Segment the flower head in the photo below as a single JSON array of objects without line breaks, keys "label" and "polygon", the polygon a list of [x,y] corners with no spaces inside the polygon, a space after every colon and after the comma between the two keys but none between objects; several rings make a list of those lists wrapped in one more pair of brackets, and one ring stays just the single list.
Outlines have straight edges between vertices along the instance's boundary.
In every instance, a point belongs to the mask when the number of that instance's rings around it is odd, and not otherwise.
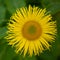
[{"label": "flower head", "polygon": [[48,44],[53,41],[55,39],[56,31],[56,21],[53,21],[52,18],[51,14],[47,14],[46,11],[46,9],[41,9],[37,7],[33,6],[35,7],[31,7],[30,4],[28,8],[26,7],[25,9],[24,7],[16,10],[16,14],[15,12],[14,15],[11,16],[10,21],[8,24],[8,30],[7,34],[8,34],[6,38],[9,43],[9,45],[11,45],[16,48],[16,53],[20,53],[18,52],[22,53],[23,51],[24,55],[24,56],[28,53],[31,57],[33,53],[36,55],[42,52],[43,50],[48,49],[50,49],[48,48],[52,45]]}]

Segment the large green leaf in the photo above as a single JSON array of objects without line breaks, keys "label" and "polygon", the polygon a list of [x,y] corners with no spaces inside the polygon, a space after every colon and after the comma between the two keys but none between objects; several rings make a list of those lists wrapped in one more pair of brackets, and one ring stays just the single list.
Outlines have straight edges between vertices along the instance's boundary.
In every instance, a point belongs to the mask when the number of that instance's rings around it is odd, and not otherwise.
[{"label": "large green leaf", "polygon": [[0,6],[2,4],[2,0],[0,0]]},{"label": "large green leaf", "polygon": [[53,15],[60,11],[60,1],[59,3],[60,0],[42,0],[41,2],[44,8],[48,8],[46,9],[52,13],[50,14],[54,14]]},{"label": "large green leaf", "polygon": [[6,10],[4,6],[2,5],[0,5],[0,21],[5,18],[5,14]]},{"label": "large green leaf", "polygon": [[5,20],[5,18],[6,8],[2,5],[0,5],[0,28],[1,26]]},{"label": "large green leaf", "polygon": [[16,55],[13,60],[37,60],[35,56],[27,56],[26,54],[25,58],[23,55]]},{"label": "large green leaf", "polygon": [[1,40],[0,42],[0,60],[2,60],[4,54],[7,46],[6,43],[1,43]]},{"label": "large green leaf", "polygon": [[47,10],[51,12],[52,15],[53,13],[53,15],[60,11],[60,3],[53,3],[49,4],[47,7],[46,5]]},{"label": "large green leaf", "polygon": [[4,0],[8,10],[10,13],[14,13],[16,9],[20,8],[25,6],[25,1],[23,0]]},{"label": "large green leaf", "polygon": [[6,27],[2,27],[1,29],[0,27],[0,39],[5,37],[6,35],[7,28]]},{"label": "large green leaf", "polygon": [[60,0],[51,0],[54,2],[59,2],[60,4]]},{"label": "large green leaf", "polygon": [[53,0],[41,0],[41,2],[43,6],[44,7],[53,2],[51,1]]},{"label": "large green leaf", "polygon": [[1,60],[13,60],[13,58],[15,55],[14,49],[11,48],[11,46],[7,46],[4,53],[3,54]]},{"label": "large green leaf", "polygon": [[58,3],[59,2],[60,4],[60,0],[39,0],[43,3],[41,4],[45,6],[48,5],[52,3]]}]

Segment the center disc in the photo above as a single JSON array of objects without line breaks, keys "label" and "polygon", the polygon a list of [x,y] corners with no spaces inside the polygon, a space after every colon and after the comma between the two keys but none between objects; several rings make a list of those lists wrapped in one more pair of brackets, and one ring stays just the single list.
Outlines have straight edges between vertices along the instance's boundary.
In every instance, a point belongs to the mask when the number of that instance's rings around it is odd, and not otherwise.
[{"label": "center disc", "polygon": [[29,40],[34,40],[40,37],[42,33],[42,29],[39,23],[35,21],[30,21],[26,22],[23,26],[22,31],[23,38],[24,37]]}]

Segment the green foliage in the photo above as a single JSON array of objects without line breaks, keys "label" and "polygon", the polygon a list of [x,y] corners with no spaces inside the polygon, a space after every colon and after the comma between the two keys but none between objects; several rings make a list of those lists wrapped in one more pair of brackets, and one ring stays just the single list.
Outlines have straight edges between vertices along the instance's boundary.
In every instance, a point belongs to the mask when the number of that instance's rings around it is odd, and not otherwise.
[{"label": "green foliage", "polygon": [[5,3],[7,8],[10,13],[14,13],[16,9],[20,8],[25,6],[26,4],[24,0],[4,0]]},{"label": "green foliage", "polygon": [[47,10],[50,11],[52,15],[53,15],[60,11],[60,3],[51,3],[51,4],[47,6]]},{"label": "green foliage", "polygon": [[5,14],[6,10],[4,6],[2,4],[0,7],[0,19],[4,19],[5,18]]},{"label": "green foliage", "polygon": [[[60,60],[60,0],[0,0],[0,60]],[[14,48],[13,48],[10,46],[9,46],[7,42],[4,38],[6,35],[7,27],[6,29],[7,25],[7,24],[11,16],[16,10],[16,9],[26,6],[28,6],[30,3],[33,7],[33,5],[37,6],[41,8],[45,8],[52,14],[53,18],[53,19],[57,21],[57,36],[56,40],[52,45],[52,49],[51,47],[50,51],[45,51],[41,54],[39,56],[35,56],[29,57],[30,56],[23,57],[22,55],[16,54]]]}]

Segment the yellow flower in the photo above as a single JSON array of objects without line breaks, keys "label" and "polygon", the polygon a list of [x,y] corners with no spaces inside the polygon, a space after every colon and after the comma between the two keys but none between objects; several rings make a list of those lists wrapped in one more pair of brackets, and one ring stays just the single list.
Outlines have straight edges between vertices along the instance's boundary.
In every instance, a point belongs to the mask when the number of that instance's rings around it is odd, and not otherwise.
[{"label": "yellow flower", "polygon": [[55,39],[56,31],[56,21],[53,21],[52,18],[51,14],[48,14],[48,11],[46,14],[46,9],[41,9],[37,7],[33,6],[33,7],[29,5],[28,9],[27,7],[23,8],[25,7],[16,10],[16,11],[17,12],[12,15],[8,24],[8,30],[7,34],[8,34],[6,38],[9,43],[9,45],[11,45],[17,49],[15,50],[17,54],[18,53],[20,52],[21,53],[19,54],[24,53],[24,56],[28,53],[31,57],[34,52],[35,55],[39,55],[39,52],[40,54],[43,50],[48,49],[50,49],[48,48],[52,45],[48,44],[53,41]]}]

